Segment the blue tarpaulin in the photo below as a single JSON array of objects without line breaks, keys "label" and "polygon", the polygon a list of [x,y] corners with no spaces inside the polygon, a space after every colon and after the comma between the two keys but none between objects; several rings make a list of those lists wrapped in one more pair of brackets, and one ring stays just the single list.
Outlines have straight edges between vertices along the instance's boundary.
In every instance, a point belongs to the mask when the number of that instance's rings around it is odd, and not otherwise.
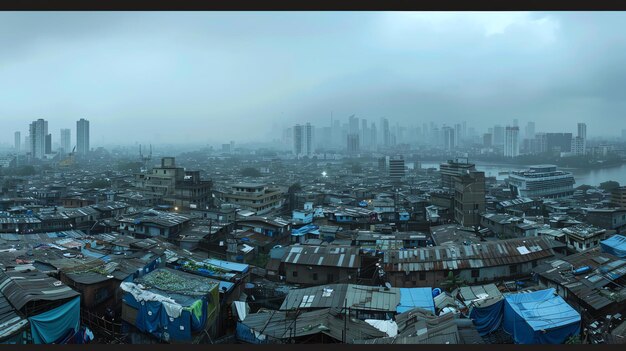
[{"label": "blue tarpaulin", "polygon": [[601,247],[603,252],[605,252],[621,258],[626,258],[626,237],[619,235],[615,235],[607,239],[600,242]]},{"label": "blue tarpaulin", "polygon": [[435,308],[431,288],[400,288],[400,303],[396,308],[397,313],[402,313],[418,307],[435,313]]},{"label": "blue tarpaulin", "polygon": [[471,319],[480,335],[483,336],[487,335],[497,330],[501,325],[503,317],[503,313],[504,299],[500,298],[496,299],[492,299],[492,301],[486,301],[481,304],[474,305],[471,309],[469,317]]},{"label": "blue tarpaulin", "polygon": [[130,293],[126,293],[124,297],[124,302],[130,306],[138,310],[135,326],[141,331],[149,333],[161,339],[181,341],[190,340],[192,337],[192,333],[197,332],[203,329],[207,321],[208,303],[206,299],[202,298],[198,317],[189,308],[184,308],[180,316],[176,318],[170,317],[162,303],[158,301],[137,301]]},{"label": "blue tarpaulin", "polygon": [[555,294],[554,288],[534,292],[514,294],[505,297],[504,312],[504,331],[511,334],[516,344],[563,344],[571,335],[578,335],[580,331],[581,318],[579,313],[570,306],[559,296]]},{"label": "blue tarpaulin", "polygon": [[70,330],[73,330],[72,334],[79,330],[80,324],[80,297],[76,297],[63,305],[54,309],[32,317],[28,318],[31,325],[31,331],[34,344],[49,344],[58,340],[62,337],[68,334]]}]

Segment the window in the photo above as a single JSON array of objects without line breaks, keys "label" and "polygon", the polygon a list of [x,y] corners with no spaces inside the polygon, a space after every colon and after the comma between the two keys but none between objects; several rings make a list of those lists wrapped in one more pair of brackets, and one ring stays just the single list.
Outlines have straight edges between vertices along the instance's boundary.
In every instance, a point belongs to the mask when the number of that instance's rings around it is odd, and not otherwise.
[{"label": "window", "polygon": [[532,267],[534,268],[538,266],[538,265],[537,261],[532,261]]},{"label": "window", "polygon": [[517,274],[517,265],[511,265],[509,266],[510,270],[510,273],[513,274]]},{"label": "window", "polygon": [[478,278],[480,275],[480,271],[477,269],[473,269],[471,272],[471,277],[474,278]]},{"label": "window", "polygon": [[442,271],[442,274],[445,279],[448,275],[446,271]]},{"label": "window", "polygon": [[297,271],[293,271],[292,274],[293,277],[297,277],[298,276],[297,272],[298,273]]},{"label": "window", "polygon": [[327,277],[327,283],[334,283],[334,278],[333,274],[328,274]]},{"label": "window", "polygon": [[598,241],[597,240],[593,242],[593,245],[596,246],[598,245]]},{"label": "window", "polygon": [[425,272],[420,272],[419,275],[419,280],[424,281],[422,280],[426,280],[426,276]]},{"label": "window", "polygon": [[313,280],[317,281],[318,279],[318,274],[317,273],[313,273],[312,277],[313,275]]}]

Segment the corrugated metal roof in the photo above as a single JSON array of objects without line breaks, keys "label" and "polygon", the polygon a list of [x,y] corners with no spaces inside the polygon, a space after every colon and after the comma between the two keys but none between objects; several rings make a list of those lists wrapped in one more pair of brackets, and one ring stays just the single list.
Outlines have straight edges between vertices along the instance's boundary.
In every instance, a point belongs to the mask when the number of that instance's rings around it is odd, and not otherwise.
[{"label": "corrugated metal roof", "polygon": [[45,300],[48,301],[57,301],[71,298],[81,295],[61,282],[40,272],[33,271],[31,272],[0,272],[0,291],[15,308],[19,310],[24,306],[31,301]]},{"label": "corrugated metal roof", "polygon": [[358,248],[352,247],[330,247],[308,246],[291,246],[289,250],[284,256],[282,260],[285,264],[291,264],[315,266],[327,266],[349,268],[358,268],[360,265],[360,261],[358,258],[359,253]]},{"label": "corrugated metal roof", "polygon": [[[454,247],[439,247],[421,248],[413,250],[390,250],[385,252],[385,270],[389,272],[402,271],[449,270],[487,267],[514,264],[552,257],[554,253],[546,238],[538,237],[534,238],[503,240],[499,242],[485,242],[467,246],[461,245]],[[521,253],[517,248],[524,248]]]}]

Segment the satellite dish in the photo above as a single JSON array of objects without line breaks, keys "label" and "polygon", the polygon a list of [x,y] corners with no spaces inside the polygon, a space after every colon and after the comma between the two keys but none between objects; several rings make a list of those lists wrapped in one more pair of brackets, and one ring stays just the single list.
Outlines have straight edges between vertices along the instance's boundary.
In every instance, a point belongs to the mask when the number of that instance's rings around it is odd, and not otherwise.
[{"label": "satellite dish", "polygon": [[388,281],[387,283],[386,281],[385,286],[387,289],[391,289],[392,287],[390,283]]}]

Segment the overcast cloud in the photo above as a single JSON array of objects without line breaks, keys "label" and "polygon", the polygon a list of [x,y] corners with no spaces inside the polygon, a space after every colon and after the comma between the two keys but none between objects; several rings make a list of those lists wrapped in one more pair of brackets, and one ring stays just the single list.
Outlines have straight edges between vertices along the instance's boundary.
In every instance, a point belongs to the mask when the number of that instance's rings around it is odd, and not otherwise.
[{"label": "overcast cloud", "polygon": [[14,130],[26,135],[31,120],[46,118],[54,140],[58,140],[59,128],[71,128],[75,140],[75,121],[84,117],[91,121],[92,145],[143,142],[191,142],[216,143],[231,140],[242,142],[271,138],[273,126],[306,122],[328,126],[331,110],[337,119],[353,114],[376,122],[383,116],[409,126],[431,121],[450,123],[464,120],[481,132],[496,123],[505,124],[516,117],[523,126],[526,121],[536,121],[537,130],[574,131],[576,121],[588,121],[588,135],[615,134],[626,125],[626,42],[624,36],[626,13],[505,12],[501,13],[325,12],[316,13],[278,12],[239,13],[163,12],[67,12],[0,12],[0,141],[12,143]]}]

